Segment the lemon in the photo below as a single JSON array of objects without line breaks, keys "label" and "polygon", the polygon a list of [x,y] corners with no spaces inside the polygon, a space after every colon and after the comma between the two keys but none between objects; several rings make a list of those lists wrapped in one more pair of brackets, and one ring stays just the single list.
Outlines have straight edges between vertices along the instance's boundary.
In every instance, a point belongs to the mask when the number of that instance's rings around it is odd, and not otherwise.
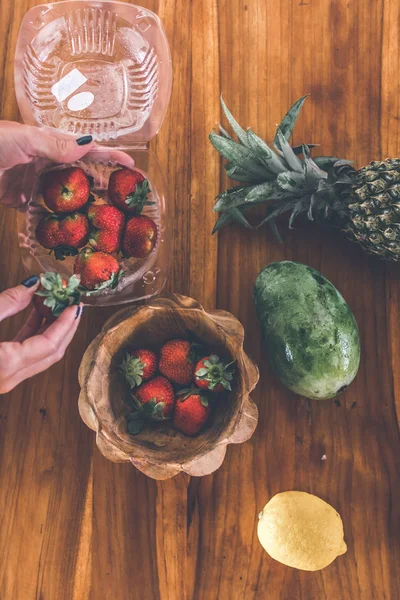
[{"label": "lemon", "polygon": [[272,558],[290,567],[308,571],[314,571],[322,569],[328,565],[337,557],[348,551],[344,538],[343,524],[340,516],[333,507],[318,497],[314,495],[298,491],[289,491],[275,495],[265,506],[259,515],[258,530],[258,537],[262,546]]}]

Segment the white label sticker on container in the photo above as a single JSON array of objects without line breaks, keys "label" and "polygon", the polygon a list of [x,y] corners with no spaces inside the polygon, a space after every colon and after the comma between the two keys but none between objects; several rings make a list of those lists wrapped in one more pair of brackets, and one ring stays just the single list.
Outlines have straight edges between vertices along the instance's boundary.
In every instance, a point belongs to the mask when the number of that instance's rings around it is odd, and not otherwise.
[{"label": "white label sticker on container", "polygon": [[53,94],[57,99],[60,103],[82,86],[87,80],[87,79],[78,69],[74,68],[65,76],[61,79],[55,84],[53,86],[51,90]]},{"label": "white label sticker on container", "polygon": [[82,110],[88,107],[92,104],[94,100],[94,96],[92,92],[81,92],[69,98],[68,105],[68,109],[71,111],[77,111]]}]

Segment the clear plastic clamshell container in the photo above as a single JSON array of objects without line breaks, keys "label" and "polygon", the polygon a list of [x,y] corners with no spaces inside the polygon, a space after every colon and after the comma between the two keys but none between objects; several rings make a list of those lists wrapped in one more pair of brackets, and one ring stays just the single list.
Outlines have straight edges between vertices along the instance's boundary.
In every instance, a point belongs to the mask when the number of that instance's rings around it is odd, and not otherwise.
[{"label": "clear plastic clamshell container", "polygon": [[[125,259],[121,261],[124,274],[115,290],[105,290],[84,299],[88,304],[105,305],[125,303],[150,297],[160,292],[165,283],[170,259],[168,214],[166,208],[165,185],[161,168],[156,157],[147,148],[148,143],[157,133],[163,121],[169,102],[172,80],[172,70],[168,42],[160,20],[154,13],[141,7],[118,2],[71,0],[34,7],[26,13],[21,26],[17,44],[15,66],[15,86],[18,104],[25,123],[54,129],[77,136],[92,135],[99,145],[112,148],[106,160],[99,155],[75,163],[94,179],[93,192],[107,201],[108,176],[118,166],[118,152],[123,151],[135,160],[135,168],[141,171],[149,181],[151,192],[148,199],[155,203],[142,211],[149,216],[157,223],[158,234],[156,246],[146,259]],[[28,174],[29,199],[26,220],[19,234],[23,261],[29,272],[56,271],[67,277],[73,273],[73,258],[58,261],[36,241],[35,226],[46,211],[40,192],[40,175],[54,166],[38,163],[32,165]]]}]

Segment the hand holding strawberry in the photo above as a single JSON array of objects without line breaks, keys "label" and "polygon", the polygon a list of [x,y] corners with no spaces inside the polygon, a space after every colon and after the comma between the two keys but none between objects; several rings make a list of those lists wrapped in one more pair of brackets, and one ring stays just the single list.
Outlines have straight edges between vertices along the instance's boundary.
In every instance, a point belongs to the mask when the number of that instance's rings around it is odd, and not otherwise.
[{"label": "hand holding strawberry", "polygon": [[43,318],[52,320],[60,316],[63,311],[68,307],[72,305],[79,305],[80,299],[80,292],[79,288],[80,282],[80,278],[75,275],[71,276],[68,281],[64,279],[57,273],[51,272],[47,272],[40,277],[40,286],[33,298],[33,303],[36,310]]}]

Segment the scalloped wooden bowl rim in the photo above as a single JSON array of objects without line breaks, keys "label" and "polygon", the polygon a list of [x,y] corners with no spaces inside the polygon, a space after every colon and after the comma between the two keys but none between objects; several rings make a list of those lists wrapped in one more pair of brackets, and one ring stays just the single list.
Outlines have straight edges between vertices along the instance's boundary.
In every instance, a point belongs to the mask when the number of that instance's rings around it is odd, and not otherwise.
[{"label": "scalloped wooden bowl rim", "polygon": [[[197,476],[208,474],[216,470],[223,463],[228,443],[241,443],[250,438],[256,427],[258,419],[258,409],[249,396],[257,384],[259,377],[258,368],[243,350],[244,330],[240,322],[231,313],[221,310],[205,311],[199,303],[191,298],[175,294],[165,298],[158,298],[145,305],[124,308],[108,319],[98,336],[94,339],[85,352],[79,370],[79,381],[81,388],[79,399],[79,410],[82,418],[89,428],[96,432],[96,441],[100,451],[109,459],[115,462],[130,462],[147,475],[156,479],[167,479],[182,471]],[[100,421],[99,413],[104,412],[96,399],[103,394],[102,386],[105,378],[98,366],[105,366],[107,373],[113,357],[107,350],[107,341],[119,336],[118,331],[122,322],[130,328],[130,336],[137,328],[138,322],[142,317],[144,322],[159,310],[179,311],[180,316],[188,311],[196,311],[202,314],[198,318],[210,320],[206,323],[229,341],[230,346],[236,350],[235,355],[241,375],[242,390],[237,392],[237,405],[229,421],[212,441],[206,439],[194,452],[181,461],[175,460],[158,462],[155,458],[150,460],[147,455],[151,452],[132,440],[136,439],[129,435],[129,442],[116,436],[115,421],[112,428],[107,425],[107,419]],[[96,395],[91,392],[92,384],[98,389]],[[122,339],[127,334],[121,334]]]}]

